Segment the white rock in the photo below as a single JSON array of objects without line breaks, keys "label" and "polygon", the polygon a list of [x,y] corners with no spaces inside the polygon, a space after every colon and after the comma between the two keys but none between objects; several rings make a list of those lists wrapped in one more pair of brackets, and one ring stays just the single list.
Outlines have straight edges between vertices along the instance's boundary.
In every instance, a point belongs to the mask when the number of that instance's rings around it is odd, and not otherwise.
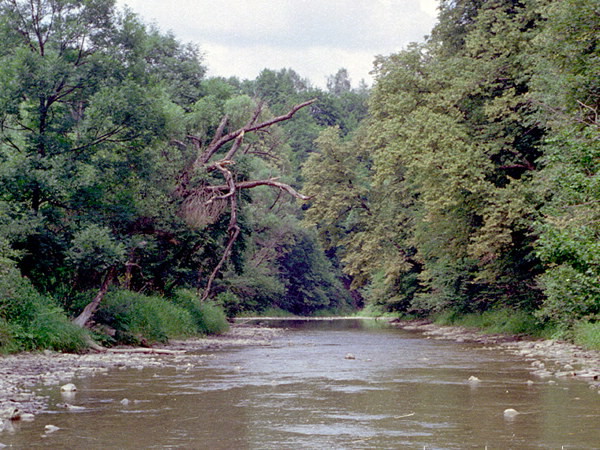
[{"label": "white rock", "polygon": [[10,407],[3,410],[0,410],[0,419],[2,418],[10,420],[16,420],[20,419],[22,413],[21,412],[18,408],[14,407]]},{"label": "white rock", "polygon": [[512,408],[509,408],[504,410],[504,416],[510,418],[515,417],[520,414],[518,411]]},{"label": "white rock", "polygon": [[21,416],[21,420],[26,421],[33,421],[35,418],[34,414],[27,413],[23,413]]},{"label": "white rock", "polygon": [[355,355],[352,354],[352,353],[348,353],[345,355],[345,359],[350,360],[354,360],[356,359]]},{"label": "white rock", "polygon": [[59,427],[52,425],[48,424],[50,425],[46,425],[45,428],[46,433],[52,433],[60,429]]},{"label": "white rock", "polygon": [[76,386],[72,383],[69,383],[64,385],[60,387],[61,392],[73,392],[77,391],[77,390]]},{"label": "white rock", "polygon": [[468,380],[471,383],[479,383],[481,381],[478,377],[474,376],[470,376]]},{"label": "white rock", "polygon": [[130,399],[124,398],[119,402],[124,406],[129,405],[130,401],[128,400]]}]

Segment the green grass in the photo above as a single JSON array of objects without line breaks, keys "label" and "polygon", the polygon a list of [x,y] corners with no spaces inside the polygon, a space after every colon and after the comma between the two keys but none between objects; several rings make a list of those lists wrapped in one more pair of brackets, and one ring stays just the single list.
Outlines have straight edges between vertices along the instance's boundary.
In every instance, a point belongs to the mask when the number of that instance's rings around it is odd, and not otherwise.
[{"label": "green grass", "polygon": [[576,325],[574,329],[574,339],[575,343],[589,349],[600,350],[600,322],[590,323],[592,322],[583,322]]},{"label": "green grass", "polygon": [[115,338],[116,343],[138,344],[144,341],[149,342],[165,342],[169,339],[190,336],[197,333],[197,328],[192,314],[184,308],[157,296],[148,296],[130,291],[122,290],[109,292],[103,301],[96,315],[97,322],[113,328],[117,331]]},{"label": "green grass", "polygon": [[511,334],[515,335],[522,334],[539,337],[543,337],[545,332],[544,327],[533,314],[521,311],[517,311],[509,309],[500,309],[483,312],[461,315],[454,312],[445,312],[438,315],[434,318],[435,323],[442,325],[447,325],[460,326],[479,329],[483,332],[491,334]]},{"label": "green grass", "polygon": [[176,305],[180,306],[190,313],[196,328],[196,332],[203,334],[220,334],[225,332],[229,329],[229,325],[225,311],[223,307],[215,302],[209,301],[200,302],[196,292],[188,289],[179,289],[170,300]]},{"label": "green grass", "polygon": [[295,317],[295,314],[285,310],[279,308],[273,307],[269,307],[259,311],[246,311],[236,317],[246,317]]},{"label": "green grass", "polygon": [[29,280],[21,276],[19,271],[13,267],[4,267],[0,272],[0,352],[5,353],[49,349],[58,351],[75,352],[81,351],[87,347],[87,332],[71,322],[63,310],[55,304],[53,300],[37,292]]}]

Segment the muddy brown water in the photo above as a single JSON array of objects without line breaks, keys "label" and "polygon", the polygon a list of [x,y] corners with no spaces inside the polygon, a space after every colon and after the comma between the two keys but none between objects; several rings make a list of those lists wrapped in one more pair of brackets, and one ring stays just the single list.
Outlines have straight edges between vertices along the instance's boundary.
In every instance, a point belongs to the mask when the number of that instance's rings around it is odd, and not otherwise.
[{"label": "muddy brown water", "polygon": [[[289,328],[269,346],[241,347],[205,351],[193,365],[111,371],[108,375],[74,380],[79,390],[67,399],[54,387],[41,388],[50,398],[51,409],[31,422],[14,423],[14,429],[0,432],[0,443],[12,448],[101,449],[171,448],[194,449],[346,449],[376,448],[455,449],[473,448],[506,449],[600,449],[600,394],[581,381],[538,378],[531,374],[529,362],[499,350],[476,345],[428,339],[420,333],[396,329],[374,321],[341,320],[335,321],[268,323]],[[510,407],[521,413],[509,418],[503,412]],[[68,410],[59,405],[66,403],[75,407]],[[58,427],[54,432],[46,430],[47,425]],[[481,381],[470,382],[472,375]]]}]

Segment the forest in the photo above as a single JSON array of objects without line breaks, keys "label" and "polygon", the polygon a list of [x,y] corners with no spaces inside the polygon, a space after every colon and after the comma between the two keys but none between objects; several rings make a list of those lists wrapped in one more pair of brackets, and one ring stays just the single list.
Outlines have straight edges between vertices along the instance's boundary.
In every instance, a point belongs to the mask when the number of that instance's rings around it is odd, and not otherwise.
[{"label": "forest", "polygon": [[319,89],[292,69],[264,69],[256,79],[208,77],[201,49],[147,24],[129,10],[118,10],[112,0],[0,0],[0,212],[0,351],[7,352],[42,349],[78,351],[88,346],[91,338],[105,346],[122,343],[142,345],[175,337],[224,331],[228,318],[251,314],[386,314],[407,318],[433,318],[446,323],[477,321],[491,329],[572,340],[600,349],[600,16],[597,0],[441,0],[437,24],[426,39],[390,55],[374,57],[375,84],[353,88],[347,69],[330,75],[326,89]]}]

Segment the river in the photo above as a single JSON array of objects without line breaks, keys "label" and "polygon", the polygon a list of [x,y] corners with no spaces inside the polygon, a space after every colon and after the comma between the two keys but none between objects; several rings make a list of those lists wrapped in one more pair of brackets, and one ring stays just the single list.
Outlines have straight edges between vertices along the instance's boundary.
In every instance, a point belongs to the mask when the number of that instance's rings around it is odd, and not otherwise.
[{"label": "river", "polygon": [[[600,449],[600,394],[581,381],[536,378],[531,374],[529,362],[505,352],[473,344],[428,339],[420,333],[397,329],[380,322],[361,320],[334,320],[330,321],[288,321],[269,324],[289,329],[268,346],[251,346],[204,351],[196,364],[112,371],[107,375],[74,380],[79,390],[67,399],[54,387],[40,387],[49,398],[51,408],[34,421],[19,423],[14,431],[0,433],[0,442],[12,448],[101,449],[173,448],[190,449],[404,449],[463,449],[468,448],[511,449]],[[511,418],[503,413],[510,408],[521,413]],[[69,410],[57,405],[74,405]]]}]

